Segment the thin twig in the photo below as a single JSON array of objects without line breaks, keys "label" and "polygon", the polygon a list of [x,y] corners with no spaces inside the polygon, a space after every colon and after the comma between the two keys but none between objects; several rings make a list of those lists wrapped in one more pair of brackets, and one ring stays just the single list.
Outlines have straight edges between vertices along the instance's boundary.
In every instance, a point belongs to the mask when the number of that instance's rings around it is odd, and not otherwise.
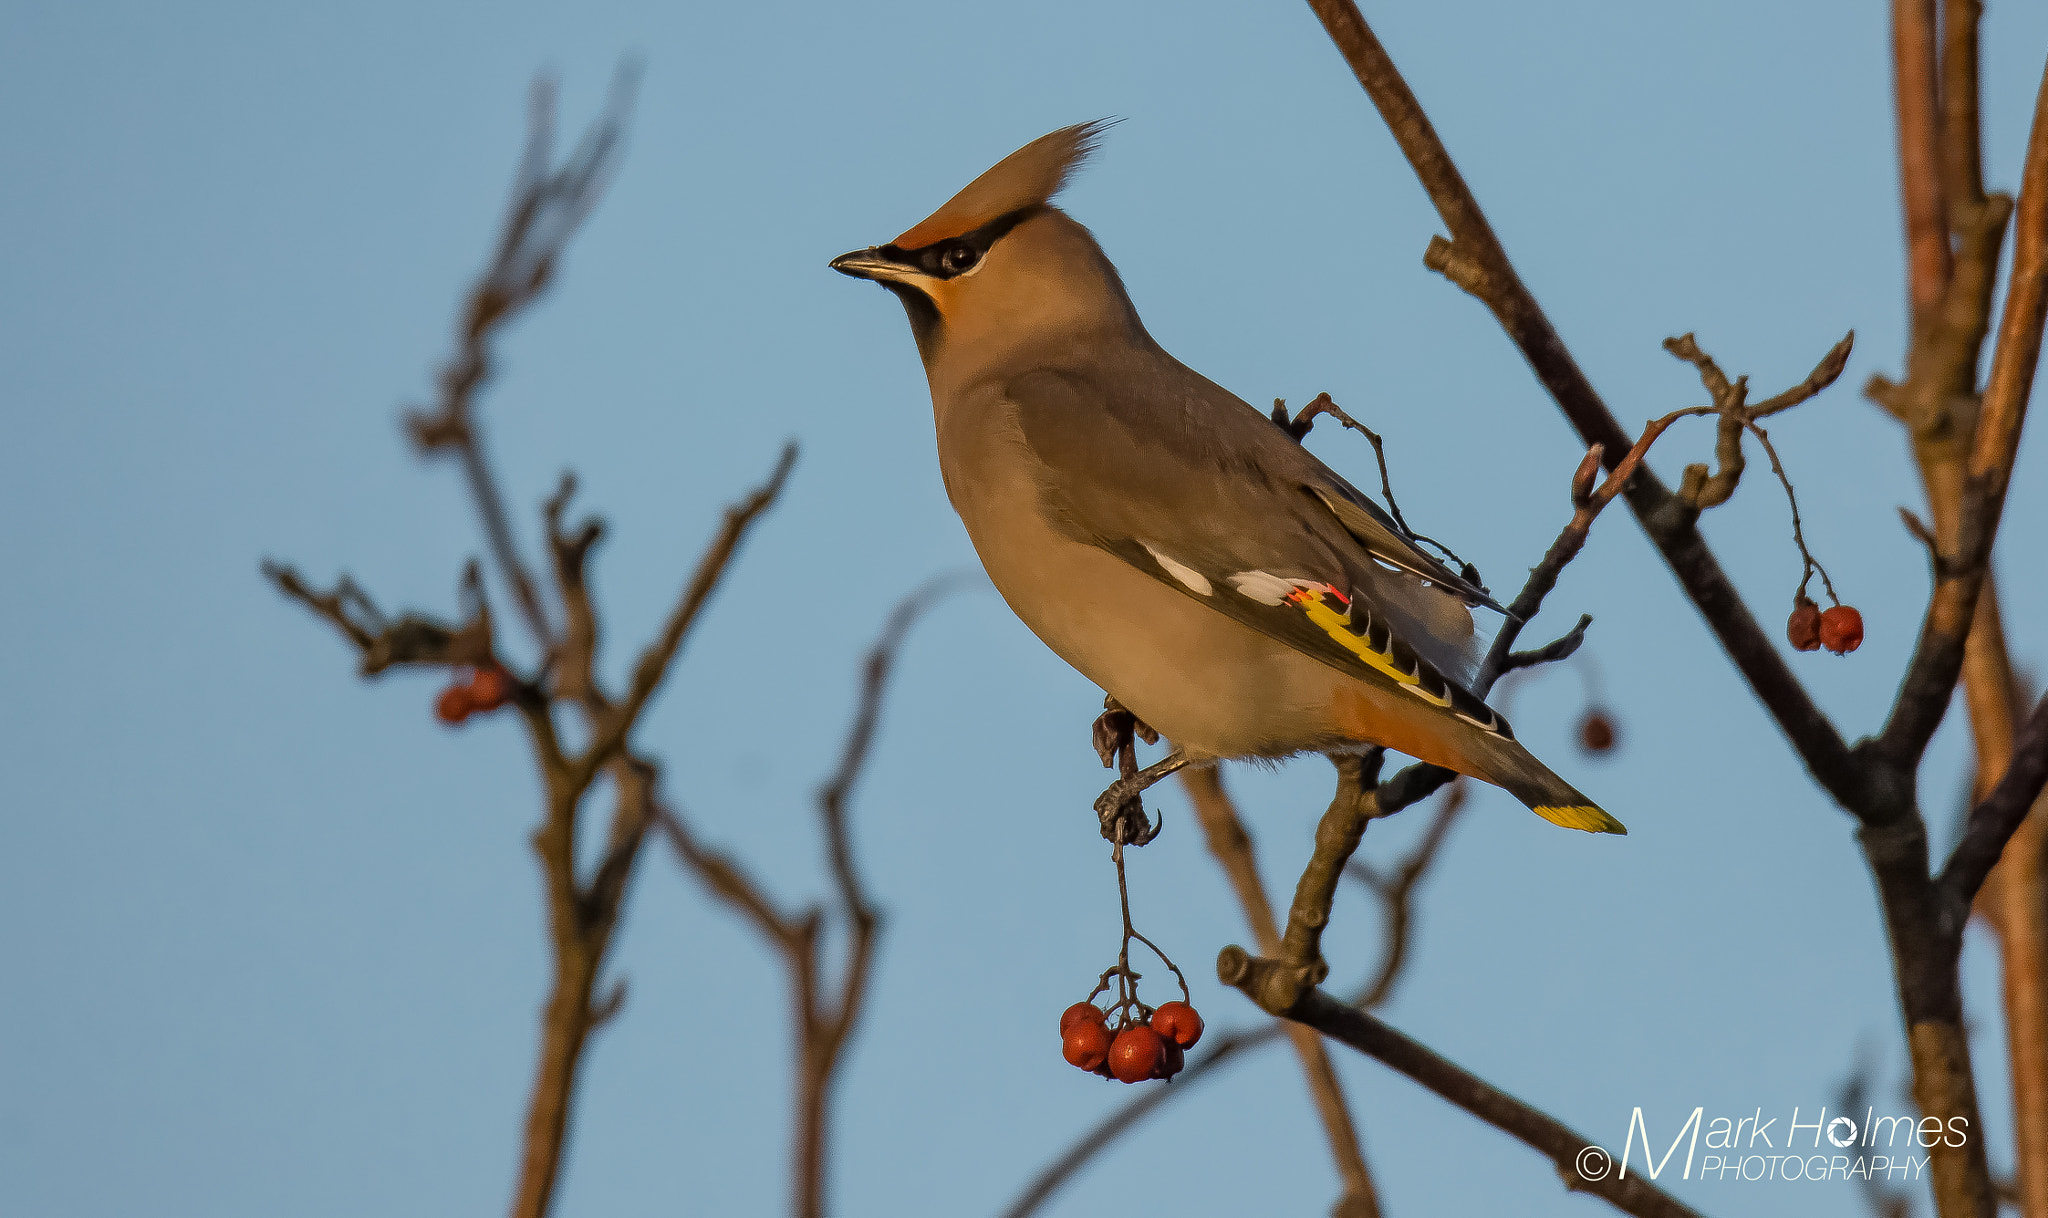
[{"label": "thin twig", "polygon": [[[1790,671],[1705,546],[1692,514],[1646,472],[1628,491],[1631,508],[1760,701],[1767,707],[1820,786],[1863,822],[1859,841],[1877,883],[1893,953],[1902,1020],[1912,1031],[1917,1100],[1925,1114],[1980,1124],[1956,979],[1956,940],[1944,935],[1942,903],[1927,870],[1925,826],[1913,805],[1912,772],[1952,693],[1977,595],[1976,580],[1965,573],[1939,582],[1927,624],[1881,743],[1851,751]],[[1352,0],[1309,0],[1377,106],[1453,233],[1453,242],[1433,241],[1425,262],[1486,302],[1584,439],[1617,452],[1621,432],[1516,274],[1448,154]],[[2048,226],[2038,174],[2048,174],[2039,145],[2048,139],[2048,80],[2044,80],[2022,193],[2022,210],[2034,203],[2035,233],[2022,217],[2019,244],[2034,243],[2030,257],[2019,253],[1984,411],[1968,473],[1979,484],[1962,497],[1956,536],[1976,544],[1959,547],[1959,558],[1987,552],[2025,396],[2039,352],[2043,275],[2040,229]],[[1990,1205],[1989,1175],[1979,1140],[1959,1149],[1934,1148],[1932,1169],[1937,1196],[1947,1214],[1984,1213]]]},{"label": "thin twig", "polygon": [[843,1050],[865,1007],[881,917],[854,864],[847,805],[872,753],[887,686],[910,628],[926,612],[963,582],[956,574],[930,579],[897,604],[862,663],[862,683],[857,706],[833,773],[818,790],[816,804],[839,917],[847,929],[848,945],[836,987],[827,980],[819,942],[826,914],[816,905],[785,913],[739,862],[703,844],[672,804],[656,804],[655,823],[685,869],[750,922],[779,950],[790,979],[793,1022],[798,1042],[791,1209],[798,1218],[820,1218],[826,1213],[831,1096]]},{"label": "thin twig", "polygon": [[[1599,1170],[1611,1160],[1591,1141],[1560,1122],[1470,1073],[1367,1013],[1312,988],[1284,1015],[1383,1063],[1548,1157],[1568,1190],[1589,1192],[1640,1218],[1699,1218],[1698,1213],[1648,1182],[1642,1175]],[[1250,995],[1261,987],[1260,968],[1239,948],[1228,946],[1218,958],[1219,977]]]},{"label": "thin twig", "polygon": [[[1205,1054],[1190,1061],[1171,1087],[1144,1089],[1092,1126],[1036,1174],[1000,1218],[1027,1218],[1120,1137],[1170,1100],[1187,1094],[1190,1084],[1286,1034],[1299,1047],[1304,1041],[1317,1047],[1320,1061],[1328,1067],[1328,1053],[1314,1032],[1290,1021],[1276,1020],[1254,1028],[1212,1032]],[[1439,856],[1449,829],[1466,803],[1471,783],[1462,779],[1454,784],[1415,847],[1393,869],[1393,879],[1367,881],[1385,910],[1387,947],[1372,974],[1350,1001],[1369,1010],[1385,1002],[1406,966],[1412,936],[1414,891]],[[1214,767],[1186,771],[1181,778],[1214,853],[1233,886],[1262,951],[1277,951],[1279,933],[1257,872],[1251,841]],[[1338,1103],[1344,1103],[1340,1089],[1334,1094]]]},{"label": "thin twig", "polygon": [[1467,804],[1473,780],[1460,776],[1452,782],[1418,842],[1388,875],[1382,875],[1358,859],[1347,864],[1346,873],[1366,885],[1380,901],[1383,921],[1383,948],[1376,973],[1351,1005],[1370,1010],[1385,1004],[1404,971],[1412,945],[1414,916],[1413,893],[1439,856],[1450,829]]},{"label": "thin twig", "polygon": [[[1514,646],[1527,624],[1535,618],[1566,567],[1582,550],[1594,521],[1636,476],[1651,446],[1685,411],[1650,422],[1639,439],[1596,486],[1604,455],[1601,445],[1591,447],[1574,474],[1571,486],[1572,515],[1512,603],[1473,681],[1471,692],[1484,699],[1501,676],[1524,665],[1516,662]],[[1454,779],[1455,771],[1417,761],[1379,785],[1373,795],[1373,817],[1389,817],[1422,800]],[[1559,659],[1576,650],[1577,644],[1563,645],[1587,625],[1583,619],[1573,633],[1541,650],[1560,649]]]},{"label": "thin twig", "polygon": [[[1363,435],[1373,448],[1382,484],[1382,496],[1399,530],[1410,542],[1432,546],[1447,560],[1463,571],[1471,571],[1471,565],[1441,542],[1414,530],[1405,520],[1392,489],[1383,439],[1380,435],[1357,421],[1336,405],[1328,393],[1321,393],[1290,420],[1282,423],[1298,442],[1309,433],[1317,416],[1328,415],[1345,427]],[[1276,421],[1283,420],[1285,413],[1284,401],[1276,400],[1274,409]],[[1465,575],[1469,582],[1478,583],[1471,575]]]},{"label": "thin twig", "polygon": [[1576,654],[1583,643],[1586,631],[1594,620],[1591,614],[1582,614],[1577,624],[1566,634],[1539,648],[1522,651],[1510,651],[1503,665],[1503,674],[1526,668],[1564,660]]},{"label": "thin twig", "polygon": [[2012,761],[1995,788],[1971,810],[1962,835],[1942,871],[1939,882],[1959,908],[1967,908],[2048,782],[2048,696],[2041,698],[2015,744]]},{"label": "thin twig", "polygon": [[[1418,762],[1384,785],[1378,781],[1385,750],[1375,750],[1363,756],[1332,756],[1340,774],[1337,790],[1316,831],[1315,847],[1297,885],[1280,954],[1260,961],[1258,992],[1247,991],[1262,1008],[1275,1015],[1294,1008],[1304,994],[1320,984],[1329,970],[1320,953],[1321,934],[1329,919],[1337,884],[1371,820],[1397,813],[1453,779],[1451,770]],[[1651,422],[1627,455],[1596,485],[1602,453],[1597,445],[1586,454],[1571,482],[1572,517],[1522,587],[1480,667],[1473,688],[1482,698],[1511,666],[1514,645],[1524,625],[1535,617],[1566,566],[1579,554],[1599,513],[1621,493],[1658,437],[1686,411]]]},{"label": "thin twig", "polygon": [[[1210,850],[1227,876],[1260,951],[1277,955],[1282,949],[1282,939],[1263,880],[1259,875],[1252,840],[1223,785],[1217,766],[1183,773],[1183,783]],[[1378,1196],[1351,1110],[1326,1046],[1311,1030],[1290,1024],[1285,1025],[1345,1191],[1333,1212],[1343,1218],[1379,1214]]]},{"label": "thin twig", "polygon": [[[1486,303],[1587,446],[1600,444],[1612,465],[1628,451],[1632,442],[1577,365],[1534,297],[1520,280],[1480,206],[1415,97],[1352,0],[1308,0],[1312,8],[1381,115],[1451,233],[1451,241],[1434,240],[1424,260]],[[1648,470],[1640,470],[1625,491],[1630,507],[1737,667],[1824,787],[1846,804],[1855,801],[1859,779],[1843,738],[1793,674],[1771,638],[1756,622],[1681,504]]]},{"label": "thin twig", "polygon": [[607,106],[560,169],[551,169],[555,96],[552,81],[538,80],[531,89],[528,138],[493,258],[470,292],[458,330],[458,349],[441,374],[439,397],[433,410],[410,412],[407,427],[422,453],[453,452],[460,461],[493,557],[537,643],[545,650],[553,646],[556,637],[529,571],[520,556],[502,494],[486,456],[473,409],[474,394],[492,372],[491,337],[542,294],[565,247],[600,198],[618,163],[638,69],[629,63],[617,72]]},{"label": "thin twig", "polygon": [[1169,1086],[1145,1087],[1074,1140],[1064,1152],[1041,1168],[999,1218],[1028,1218],[1118,1138],[1167,1102],[1186,1094],[1193,1083],[1206,1078],[1231,1061],[1242,1059],[1248,1052],[1278,1039],[1287,1025],[1276,1020],[1261,1027],[1215,1034],[1209,1048],[1188,1064]]},{"label": "thin twig", "polygon": [[727,507],[720,530],[702,554],[686,590],[671,613],[659,638],[642,653],[625,698],[612,710],[578,763],[581,772],[594,773],[624,742],[646,704],[661,683],[681,645],[717,586],[751,525],[778,500],[798,453],[794,441],[786,443],[769,477],[742,500]]}]

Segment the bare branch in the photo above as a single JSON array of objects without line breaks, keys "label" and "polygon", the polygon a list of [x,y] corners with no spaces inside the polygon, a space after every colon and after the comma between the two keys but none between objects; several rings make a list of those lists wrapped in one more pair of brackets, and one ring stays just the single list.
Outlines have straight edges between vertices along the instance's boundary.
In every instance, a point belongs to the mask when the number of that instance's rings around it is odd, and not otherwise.
[{"label": "bare branch", "polygon": [[556,492],[544,505],[543,516],[557,593],[564,610],[564,631],[552,658],[559,693],[584,707],[593,719],[601,720],[611,709],[596,672],[596,656],[600,639],[599,622],[589,594],[586,569],[590,552],[604,534],[603,522],[595,518],[587,519],[571,532],[563,529],[563,518],[577,485],[574,473],[563,472]]},{"label": "bare branch", "polygon": [[1932,569],[1938,579],[1946,573],[1946,563],[1939,540],[1928,526],[1909,508],[1901,506],[1898,511],[1902,523],[1910,534],[1926,548]]},{"label": "bare branch", "polygon": [[[490,616],[479,600],[471,620],[457,627],[418,613],[407,612],[394,621],[388,619],[346,573],[340,577],[332,591],[322,593],[308,586],[294,568],[266,560],[261,571],[284,593],[336,627],[361,652],[360,673],[369,677],[398,666],[431,667],[481,666],[494,663]],[[473,587],[476,577],[473,563],[465,579]]]},{"label": "bare branch", "polygon": [[2042,345],[2044,320],[2048,320],[2048,75],[2044,73],[2029,140],[2016,219],[2012,270],[2005,308],[1961,494],[1953,551],[1945,555],[1949,574],[1938,580],[1914,653],[1880,742],[1880,750],[1894,767],[1915,767],[1946,709],[1962,669],[1966,641],[1986,575]]},{"label": "bare branch", "polygon": [[1525,651],[1511,651],[1503,664],[1503,674],[1526,668],[1564,660],[1577,653],[1583,643],[1586,631],[1592,623],[1593,616],[1585,613],[1571,631],[1542,647]]},{"label": "bare branch", "polygon": [[[1170,1100],[1186,1094],[1191,1083],[1281,1036],[1302,1033],[1320,1047],[1320,1041],[1311,1030],[1288,1021],[1275,1021],[1259,1027],[1212,1034],[1211,1047],[1173,1080],[1173,1086],[1142,1090],[1088,1130],[1034,1177],[1001,1218],[1027,1218],[1119,1137]],[[1412,935],[1414,889],[1436,860],[1449,829],[1466,803],[1471,782],[1461,779],[1455,783],[1418,843],[1392,871],[1392,878],[1367,880],[1386,911],[1386,949],[1373,975],[1351,1000],[1353,1005],[1371,1009],[1385,1001],[1404,968]],[[1276,953],[1279,933],[1257,872],[1251,841],[1214,767],[1183,772],[1182,779],[1211,848],[1231,881],[1263,952]],[[1363,879],[1364,864],[1355,862],[1349,867]]]},{"label": "bare branch", "polygon": [[[887,684],[907,633],[919,617],[961,584],[961,577],[947,574],[927,582],[898,603],[863,663],[861,695],[833,776],[819,789],[817,803],[825,849],[850,943],[834,997],[829,997],[819,945],[826,914],[815,905],[789,915],[780,911],[764,889],[738,862],[701,844],[682,817],[666,804],[655,807],[655,822],[684,867],[755,926],[781,953],[790,982],[792,1017],[798,1044],[793,1157],[792,1211],[801,1218],[822,1218],[826,1205],[830,1097],[842,1051],[864,1008],[881,918],[854,866],[846,805],[871,753]],[[769,485],[727,513],[729,541],[771,501],[795,453],[792,445]],[[717,567],[708,560],[699,571]]]},{"label": "bare branch", "polygon": [[[1515,653],[1514,646],[1526,624],[1535,618],[1563,571],[1582,549],[1595,519],[1635,478],[1651,445],[1675,421],[1690,411],[1679,411],[1647,424],[1643,435],[1597,486],[1593,483],[1604,453],[1600,445],[1591,447],[1571,482],[1572,516],[1507,609],[1504,620],[1475,676],[1471,692],[1484,699],[1503,674],[1539,660],[1516,661],[1517,654],[1532,658],[1556,650],[1558,660],[1575,652],[1591,619],[1585,616],[1571,634],[1533,653]],[[1456,777],[1454,771],[1420,762],[1408,766],[1376,787],[1372,818],[1391,816],[1433,794]]]},{"label": "bare branch", "polygon": [[[1262,961],[1261,984],[1267,987],[1255,1000],[1273,1014],[1293,1007],[1303,993],[1321,983],[1328,971],[1320,953],[1320,936],[1328,921],[1338,881],[1371,820],[1397,813],[1452,780],[1453,771],[1421,763],[1410,766],[1385,785],[1378,781],[1385,750],[1374,750],[1363,757],[1332,756],[1340,774],[1337,790],[1317,829],[1315,848],[1296,889],[1282,951],[1277,958]],[[1593,485],[1602,453],[1596,444],[1570,482],[1573,515],[1512,604],[1475,679],[1473,691],[1483,698],[1512,665],[1513,647],[1525,623],[1535,618],[1565,567],[1579,554],[1599,513],[1623,491],[1658,437],[1689,410],[1672,413],[1647,425],[1643,435],[1601,483]]]},{"label": "bare branch", "polygon": [[[1568,1190],[1589,1192],[1640,1218],[1699,1218],[1698,1213],[1635,1174],[1622,1179],[1617,1172],[1602,1172],[1596,1179],[1580,1175],[1581,1156],[1596,1145],[1564,1124],[1484,1081],[1362,1010],[1345,1004],[1319,990],[1310,989],[1282,1016],[1302,1023],[1386,1065],[1548,1157]],[[1225,947],[1218,960],[1218,977],[1254,998],[1267,987],[1263,975],[1278,963],[1252,960],[1240,947]],[[1608,1161],[1603,1153],[1595,1159],[1604,1166]]]},{"label": "bare branch", "polygon": [[852,790],[865,769],[879,724],[884,694],[908,632],[926,612],[969,581],[965,574],[953,573],[932,578],[898,602],[863,662],[861,695],[834,775],[818,792],[817,803],[827,844],[827,852],[843,912],[851,928],[852,941],[841,992],[829,1022],[830,1040],[821,1069],[829,1074],[837,1054],[863,1007],[865,986],[871,970],[873,942],[881,915],[866,892],[853,862],[846,808]]},{"label": "bare branch", "polygon": [[1835,383],[1843,372],[1854,347],[1855,332],[1851,329],[1819,362],[1803,381],[1764,401],[1745,407],[1745,416],[1750,422],[1770,416],[1807,401]]},{"label": "bare branch", "polygon": [[1401,533],[1411,542],[1432,546],[1448,561],[1468,574],[1461,575],[1474,585],[1478,582],[1470,564],[1436,539],[1418,533],[1406,522],[1393,492],[1382,437],[1356,420],[1336,405],[1328,393],[1321,393],[1289,421],[1284,421],[1285,407],[1283,401],[1275,401],[1275,418],[1299,441],[1309,433],[1317,416],[1327,415],[1335,419],[1343,426],[1364,436],[1373,448],[1382,484],[1382,496]]},{"label": "bare branch", "polygon": [[1169,1085],[1145,1088],[1095,1124],[1034,1176],[1019,1196],[1002,1213],[1000,1218],[1027,1218],[1038,1211],[1061,1188],[1122,1135],[1167,1102],[1185,1095],[1194,1083],[1216,1072],[1219,1068],[1279,1038],[1287,1025],[1276,1021],[1257,1028],[1218,1034],[1203,1055],[1191,1061]]},{"label": "bare branch", "polygon": [[800,940],[796,930],[804,915],[786,915],[777,909],[763,887],[746,872],[743,865],[729,856],[703,845],[671,803],[664,800],[657,803],[655,823],[684,867],[698,878],[713,894],[733,908],[787,955],[795,952]]},{"label": "bare branch", "polygon": [[440,375],[440,394],[433,410],[409,412],[406,425],[422,453],[453,452],[460,461],[494,559],[536,641],[546,650],[556,640],[533,580],[519,554],[501,491],[486,459],[473,408],[475,393],[491,372],[490,342],[495,333],[543,294],[565,246],[601,196],[617,166],[638,69],[628,63],[617,72],[608,105],[561,168],[551,170],[555,89],[551,81],[539,80],[532,86],[528,138],[493,259],[476,281],[463,308],[457,350]]},{"label": "bare branch", "polygon": [[[1252,840],[1223,786],[1217,766],[1183,772],[1182,780],[1210,850],[1229,879],[1256,942],[1264,953],[1277,956],[1282,950],[1282,940],[1265,887],[1259,875]],[[1342,1217],[1379,1213],[1377,1193],[1343,1089],[1326,1047],[1311,1029],[1288,1023],[1285,1030],[1296,1051],[1312,1101],[1319,1117],[1345,1192],[1333,1211]]]},{"label": "bare branch", "polygon": [[1382,876],[1356,859],[1346,866],[1346,873],[1366,884],[1380,900],[1383,916],[1383,949],[1377,970],[1351,1005],[1370,1010],[1381,1006],[1390,996],[1406,965],[1412,943],[1414,890],[1436,861],[1451,828],[1468,802],[1472,780],[1459,775],[1451,784],[1420,840],[1388,876]]},{"label": "bare branch", "polygon": [[1898,120],[1902,191],[1906,223],[1909,298],[1916,323],[1939,307],[1948,285],[1951,268],[1948,221],[1940,178],[1941,140],[1937,80],[1936,0],[1894,0],[1892,7],[1894,80]]},{"label": "bare branch", "polygon": [[1963,834],[1943,870],[1940,883],[1960,908],[1967,909],[2010,839],[2029,813],[2048,779],[2048,696],[2041,698],[2016,742],[2012,762],[1996,786],[1970,813]]},{"label": "bare branch", "polygon": [[788,442],[768,479],[743,500],[727,508],[721,530],[702,555],[688,587],[664,627],[662,634],[640,657],[626,698],[607,716],[593,742],[578,763],[582,773],[594,773],[622,745],[647,702],[662,681],[680,645],[724,575],[726,568],[751,526],[777,500],[796,459],[797,445]]},{"label": "bare branch", "polygon": [[[1453,235],[1431,263],[1470,271],[1457,281],[1489,307],[1587,445],[1601,445],[1613,465],[1629,450],[1631,441],[1581,371],[1531,293],[1520,280],[1471,191],[1414,96],[1352,0],[1308,0],[1384,120]],[[1841,736],[1790,671],[1771,637],[1762,630],[1676,498],[1647,469],[1638,471],[1625,492],[1631,508],[1740,671],[1822,785],[1846,806],[1857,801],[1860,779]]]}]

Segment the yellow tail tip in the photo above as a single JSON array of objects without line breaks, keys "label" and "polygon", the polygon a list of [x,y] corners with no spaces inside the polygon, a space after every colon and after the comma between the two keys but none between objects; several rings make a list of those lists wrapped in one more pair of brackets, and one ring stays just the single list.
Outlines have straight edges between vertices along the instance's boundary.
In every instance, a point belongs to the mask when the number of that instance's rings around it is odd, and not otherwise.
[{"label": "yellow tail tip", "polygon": [[1627,835],[1627,829],[1623,824],[1600,808],[1592,805],[1571,806],[1538,806],[1533,809],[1536,814],[1556,825],[1588,832]]}]

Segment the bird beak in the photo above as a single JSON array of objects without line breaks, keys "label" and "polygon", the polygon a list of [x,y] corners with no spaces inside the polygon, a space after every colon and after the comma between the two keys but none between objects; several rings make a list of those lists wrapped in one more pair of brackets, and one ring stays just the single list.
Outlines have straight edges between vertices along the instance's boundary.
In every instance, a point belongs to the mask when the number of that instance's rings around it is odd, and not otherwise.
[{"label": "bird beak", "polygon": [[919,273],[918,269],[890,257],[889,247],[870,247],[839,256],[829,263],[830,268],[852,277],[884,282],[903,281]]}]

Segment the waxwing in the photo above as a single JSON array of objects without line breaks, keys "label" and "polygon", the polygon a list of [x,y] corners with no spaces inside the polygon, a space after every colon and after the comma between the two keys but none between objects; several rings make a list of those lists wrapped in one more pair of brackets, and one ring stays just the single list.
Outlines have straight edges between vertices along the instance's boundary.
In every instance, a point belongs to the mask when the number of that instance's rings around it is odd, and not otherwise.
[{"label": "waxwing", "polygon": [[1087,230],[1050,202],[1094,146],[1104,122],[1056,130],[1011,154],[893,242],[840,256],[831,268],[880,283],[903,303],[929,380],[944,485],[991,580],[1016,614],[1050,648],[1158,732],[1190,763],[1359,750],[1376,744],[1499,785],[1558,826],[1620,834],[1625,827],[1526,751],[1503,718],[1465,688],[1478,654],[1470,605],[1492,602],[1414,544],[1377,505],[1318,460],[1273,420],[1175,360],[1147,334],[1115,269]]}]

